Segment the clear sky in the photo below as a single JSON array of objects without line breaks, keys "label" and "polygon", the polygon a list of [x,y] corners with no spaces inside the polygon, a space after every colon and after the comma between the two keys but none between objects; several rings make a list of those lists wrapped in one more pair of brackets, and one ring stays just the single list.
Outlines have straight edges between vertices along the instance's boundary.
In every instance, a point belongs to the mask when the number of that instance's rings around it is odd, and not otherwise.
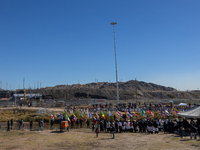
[{"label": "clear sky", "polygon": [[65,84],[84,84],[94,82],[115,82],[115,64],[114,41],[113,26],[109,24],[114,21],[117,22],[116,28],[116,43],[117,53],[118,75],[119,81],[125,82],[136,78],[140,81],[149,82],[161,85],[173,87],[179,90],[197,90],[200,86],[200,0],[137,0],[17,0],[0,0],[0,82],[1,88],[6,89],[6,82],[8,89],[23,88],[23,79],[25,76],[25,87],[37,87],[38,81],[44,87]]}]

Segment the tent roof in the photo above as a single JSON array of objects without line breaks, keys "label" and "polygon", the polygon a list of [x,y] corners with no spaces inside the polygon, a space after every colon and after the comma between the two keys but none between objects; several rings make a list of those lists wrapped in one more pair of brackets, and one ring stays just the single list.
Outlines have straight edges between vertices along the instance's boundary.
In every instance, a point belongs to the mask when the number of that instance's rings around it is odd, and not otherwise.
[{"label": "tent roof", "polygon": [[189,105],[185,103],[181,103],[176,106],[185,106]]},{"label": "tent roof", "polygon": [[193,109],[188,110],[188,111],[177,113],[177,115],[188,118],[200,118],[200,106],[198,107],[197,107]]}]

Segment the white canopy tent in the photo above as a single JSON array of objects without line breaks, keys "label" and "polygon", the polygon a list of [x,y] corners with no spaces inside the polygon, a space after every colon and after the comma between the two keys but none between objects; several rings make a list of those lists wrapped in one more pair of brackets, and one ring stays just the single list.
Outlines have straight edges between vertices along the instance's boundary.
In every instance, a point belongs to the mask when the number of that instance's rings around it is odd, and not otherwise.
[{"label": "white canopy tent", "polygon": [[193,109],[188,110],[188,111],[177,113],[177,115],[188,118],[200,118],[200,106],[198,107],[197,107]]},{"label": "white canopy tent", "polygon": [[181,103],[176,106],[187,106],[189,105],[185,103]]}]

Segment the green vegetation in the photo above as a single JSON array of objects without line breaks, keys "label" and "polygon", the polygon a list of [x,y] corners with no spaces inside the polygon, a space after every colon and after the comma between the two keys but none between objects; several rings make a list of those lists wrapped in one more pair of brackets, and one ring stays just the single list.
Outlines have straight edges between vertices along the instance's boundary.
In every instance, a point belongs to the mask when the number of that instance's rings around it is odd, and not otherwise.
[{"label": "green vegetation", "polygon": [[[36,110],[30,110],[18,109],[15,109],[11,110],[2,110],[0,116],[0,122],[5,122],[12,119],[15,121],[22,119],[26,122],[27,122],[31,121],[36,122],[42,119],[45,122],[49,122],[51,119],[50,113],[44,113],[38,114]],[[76,119],[81,119],[81,114],[79,110],[78,110],[73,114],[68,114],[67,112],[63,112],[62,114],[66,119],[66,114],[72,121],[74,115],[78,118]],[[121,119],[117,114],[117,112],[112,112],[112,114],[110,117],[107,111],[103,111],[104,114],[106,119],[109,121],[114,121],[114,114],[119,120]],[[152,112],[154,113],[154,117],[150,116],[148,111],[146,111],[147,118],[151,118],[154,120],[159,118],[163,119],[165,119],[160,116],[160,111],[156,112]],[[82,116],[84,119],[85,122],[88,118],[91,121],[95,118],[93,117],[97,118],[96,113],[92,113],[92,118],[89,118],[87,114],[82,114]],[[174,119],[176,118],[180,118],[174,112],[170,112],[170,116],[165,115],[166,118]],[[54,113],[56,114],[53,114],[55,123],[58,123],[60,119],[60,114],[58,113]],[[144,119],[140,112],[135,113],[139,116],[139,119]],[[101,118],[99,119],[103,119],[102,114],[101,112],[97,115]],[[134,115],[134,120],[138,120],[137,116]]]},{"label": "green vegetation", "polygon": [[172,94],[168,93],[167,96],[172,99],[175,98],[176,98],[176,96]]}]

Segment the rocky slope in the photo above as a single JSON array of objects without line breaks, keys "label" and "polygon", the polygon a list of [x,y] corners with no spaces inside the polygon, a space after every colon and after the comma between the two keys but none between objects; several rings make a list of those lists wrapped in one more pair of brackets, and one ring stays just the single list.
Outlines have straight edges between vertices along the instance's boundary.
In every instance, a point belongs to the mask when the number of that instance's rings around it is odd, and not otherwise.
[{"label": "rocky slope", "polygon": [[[116,83],[100,82],[96,83],[82,84],[64,85],[58,85],[53,87],[49,87],[33,90],[27,90],[27,93],[40,93],[42,94],[44,99],[71,99],[69,100],[78,99],[101,99],[116,100]],[[120,100],[124,100],[133,99],[137,98],[148,99],[152,99],[156,98],[163,99],[184,98],[188,98],[191,99],[196,98],[200,98],[200,92],[198,91],[182,92],[175,89],[171,87],[167,87],[159,85],[152,83],[148,83],[141,81],[134,82],[136,81],[132,80],[131,80],[127,82],[119,82],[119,92]],[[13,93],[14,92],[2,91],[1,92],[0,96],[5,96],[5,92],[9,93],[10,97]],[[23,93],[23,90],[19,91],[17,92]]]},{"label": "rocky slope", "polygon": [[[64,85],[58,85],[54,87],[48,87],[37,90],[34,92],[40,92],[44,95],[51,95],[56,99],[61,99],[59,98],[67,99],[71,99],[92,98],[96,98],[113,100],[116,99],[116,83],[100,82],[98,83],[92,83],[81,85],[82,84]],[[127,82],[119,82],[119,91],[120,99],[126,100],[127,99],[132,99],[136,98],[136,92],[137,94],[137,98],[153,98],[160,97],[160,93],[163,92],[176,92],[176,89],[175,89],[171,87],[166,87],[159,85],[157,85],[152,83],[148,83],[141,81],[137,81],[136,84],[134,80],[131,80]],[[136,89],[135,87],[137,87],[137,91]]]}]

